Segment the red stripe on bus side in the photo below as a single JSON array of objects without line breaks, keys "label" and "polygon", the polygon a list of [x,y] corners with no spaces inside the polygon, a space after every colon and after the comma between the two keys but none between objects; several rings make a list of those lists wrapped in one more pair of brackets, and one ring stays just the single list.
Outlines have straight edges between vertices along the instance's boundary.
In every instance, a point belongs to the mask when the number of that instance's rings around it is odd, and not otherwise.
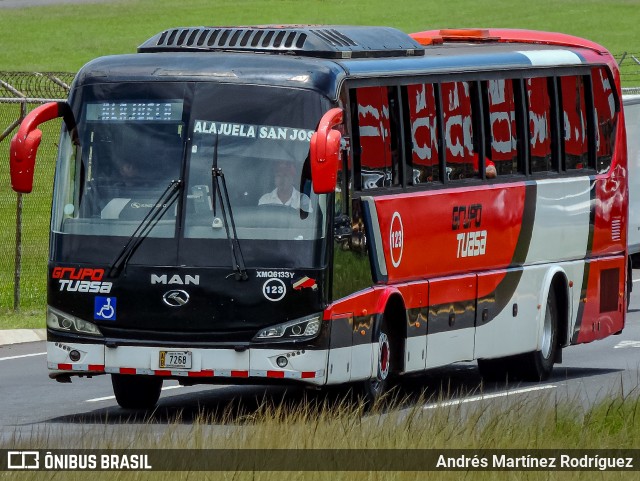
[{"label": "red stripe on bus side", "polygon": [[316,373],[314,372],[301,372],[301,378],[303,379],[314,378],[316,377]]},{"label": "red stripe on bus side", "polygon": [[137,374],[137,372],[135,368],[119,368],[120,374],[128,374],[133,375]]},{"label": "red stripe on bus side", "polygon": [[188,377],[214,377],[214,371],[212,370],[202,370],[204,371],[192,372],[188,372]]},{"label": "red stripe on bus side", "polygon": [[63,370],[72,370],[72,364],[58,364],[58,369]]},{"label": "red stripe on bus side", "polygon": [[94,372],[104,372],[104,365],[90,365],[92,364],[88,365],[88,370]]},{"label": "red stripe on bus side", "polygon": [[284,378],[284,371],[275,371],[269,370],[268,372],[267,370],[266,376],[269,378]]},{"label": "red stripe on bus side", "polygon": [[233,371],[232,369],[231,373],[231,377],[237,377],[248,378],[249,376],[249,372],[247,371]]},{"label": "red stripe on bus side", "polygon": [[154,373],[155,375],[160,376],[171,376],[171,371],[169,370],[155,370]]}]

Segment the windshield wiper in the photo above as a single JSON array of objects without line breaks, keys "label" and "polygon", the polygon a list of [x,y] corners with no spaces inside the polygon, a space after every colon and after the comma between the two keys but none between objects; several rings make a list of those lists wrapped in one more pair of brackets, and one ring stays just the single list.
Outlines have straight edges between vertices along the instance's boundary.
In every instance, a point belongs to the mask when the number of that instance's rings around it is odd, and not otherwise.
[{"label": "windshield wiper", "polygon": [[[222,169],[216,166],[217,154],[217,145],[214,157],[214,164],[212,168],[212,185],[217,194],[222,214],[227,237],[230,247],[232,258],[232,265],[234,278],[238,281],[246,281],[248,277],[238,237],[225,179]],[[228,226],[231,225],[231,232]]]},{"label": "windshield wiper", "polygon": [[110,267],[109,274],[110,277],[118,277],[127,264],[129,260],[143,241],[179,196],[180,191],[183,184],[182,180],[172,180],[168,186],[134,231]]}]

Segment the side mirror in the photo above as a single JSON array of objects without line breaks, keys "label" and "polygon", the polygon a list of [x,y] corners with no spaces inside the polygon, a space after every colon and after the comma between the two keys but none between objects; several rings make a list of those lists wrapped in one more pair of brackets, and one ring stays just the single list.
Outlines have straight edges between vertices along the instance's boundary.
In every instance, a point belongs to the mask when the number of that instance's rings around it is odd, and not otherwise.
[{"label": "side mirror", "polygon": [[12,138],[10,146],[10,176],[13,190],[20,193],[31,193],[33,186],[33,182],[36,154],[42,138],[42,132],[37,128],[40,124],[59,117],[63,117],[70,131],[75,128],[75,122],[69,105],[65,102],[52,102],[40,106],[29,113],[22,122],[16,135]]},{"label": "side mirror", "polygon": [[310,143],[310,153],[312,180],[313,188],[314,192],[318,194],[335,192],[337,180],[337,175],[340,159],[340,155],[341,133],[333,128],[342,123],[343,117],[343,111],[339,108],[334,108],[325,113],[320,122],[317,131],[312,135]]}]

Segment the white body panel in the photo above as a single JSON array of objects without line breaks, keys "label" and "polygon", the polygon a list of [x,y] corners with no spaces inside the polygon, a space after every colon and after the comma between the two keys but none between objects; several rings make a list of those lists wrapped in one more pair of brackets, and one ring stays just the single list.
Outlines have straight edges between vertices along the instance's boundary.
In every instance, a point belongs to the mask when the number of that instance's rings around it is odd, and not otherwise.
[{"label": "white body panel", "polygon": [[467,328],[465,329],[460,329],[450,332],[435,333],[427,335],[427,349],[426,368],[433,368],[461,361],[472,360],[473,356],[475,328]]},{"label": "white body panel", "polygon": [[535,218],[530,247],[526,258],[525,265],[548,262],[549,259],[564,260],[583,259],[586,253],[589,236],[590,198],[590,180],[586,178],[572,178],[546,180],[537,182],[537,194]]},{"label": "white body panel", "polygon": [[418,372],[424,370],[426,367],[426,358],[427,336],[418,336],[416,337],[410,337],[406,339],[405,348],[405,372]]},{"label": "white body panel", "polygon": [[628,247],[630,255],[640,253],[640,95],[623,96],[626,132],[627,133],[629,201],[628,234]]}]

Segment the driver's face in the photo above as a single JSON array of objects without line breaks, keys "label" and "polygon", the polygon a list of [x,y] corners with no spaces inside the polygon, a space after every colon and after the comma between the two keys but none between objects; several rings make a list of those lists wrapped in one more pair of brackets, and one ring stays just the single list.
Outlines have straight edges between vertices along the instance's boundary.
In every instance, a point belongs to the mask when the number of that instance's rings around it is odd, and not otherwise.
[{"label": "driver's face", "polygon": [[292,164],[284,163],[278,163],[275,168],[274,176],[276,187],[283,187],[290,186],[293,184],[295,169]]}]

